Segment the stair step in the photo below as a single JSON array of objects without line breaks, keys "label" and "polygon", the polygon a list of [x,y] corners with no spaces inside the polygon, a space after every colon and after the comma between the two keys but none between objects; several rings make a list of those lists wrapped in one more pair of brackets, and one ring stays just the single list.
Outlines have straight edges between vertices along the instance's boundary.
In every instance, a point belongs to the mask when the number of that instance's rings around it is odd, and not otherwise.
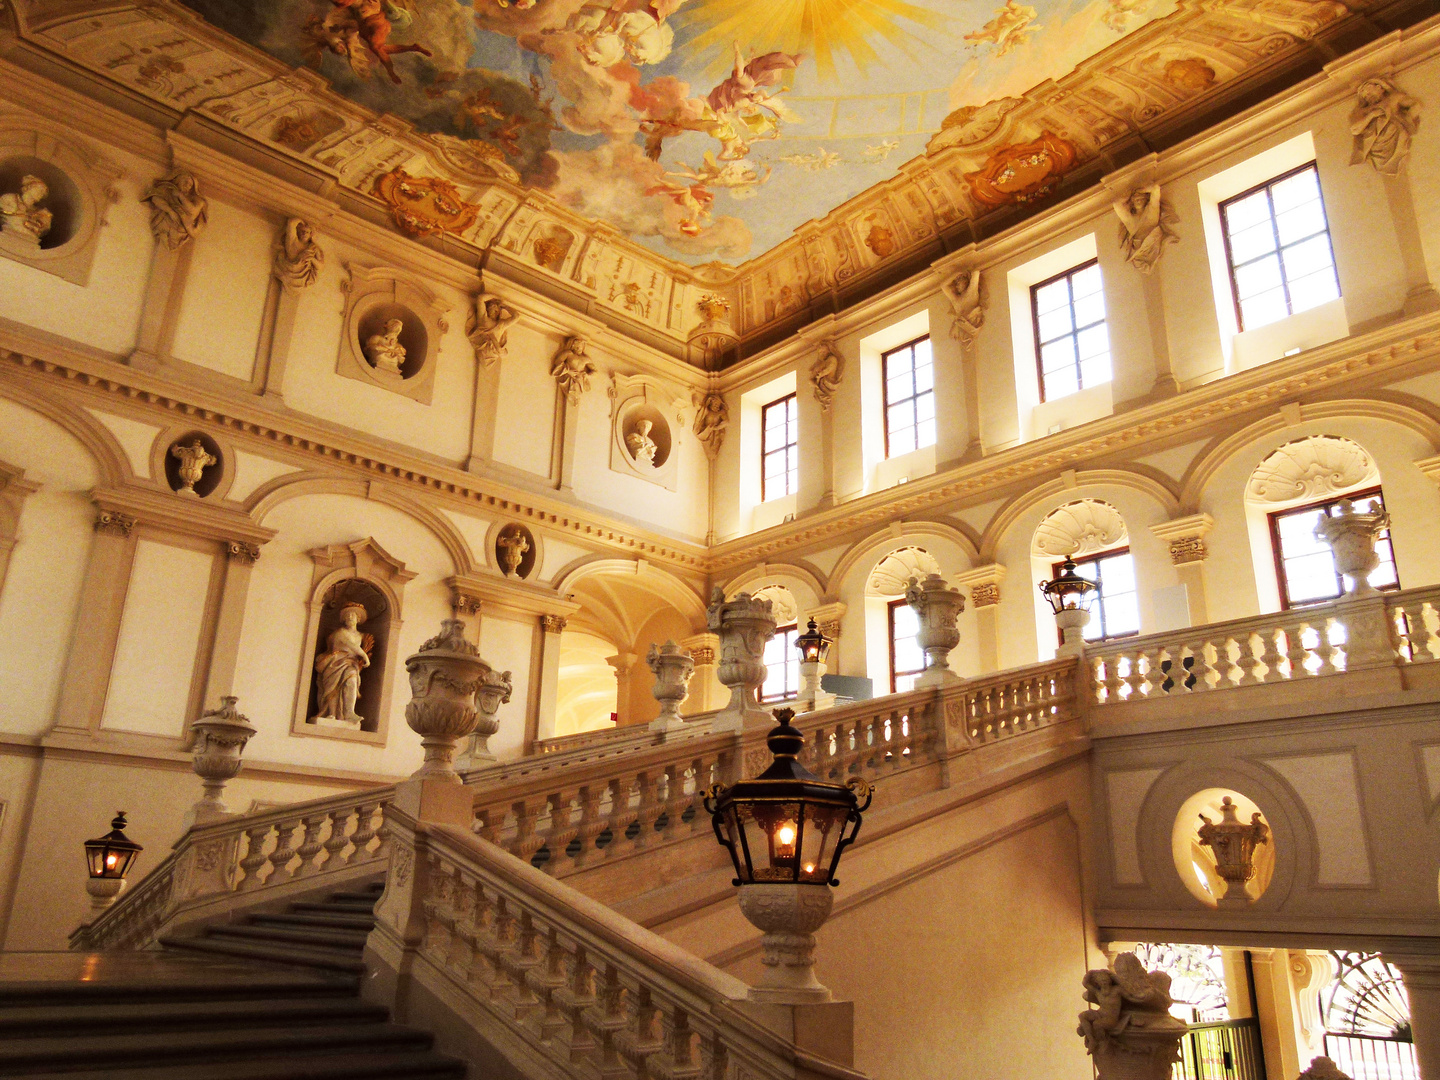
[{"label": "stair step", "polygon": [[306,999],[198,1000],[174,1002],[33,1004],[0,1008],[0,1040],[39,1037],[78,1031],[86,1033],[166,1031],[209,1026],[223,1029],[229,1026],[272,1026],[306,1024],[351,1024],[386,1023],[390,1017],[386,1008],[357,1001],[352,994],[340,998],[311,1000]]},{"label": "stair step", "polygon": [[149,1032],[96,1035],[73,1033],[66,1036],[13,1040],[0,1044],[0,1073],[13,1075],[17,1071],[93,1069],[104,1067],[111,1077],[116,1069],[189,1062],[245,1061],[264,1056],[320,1054],[340,1050],[351,1055],[378,1052],[426,1052],[433,1045],[430,1034],[389,1024],[334,1024],[322,1026],[282,1026],[242,1029]]},{"label": "stair step", "polygon": [[[375,1051],[367,1053],[308,1058],[283,1055],[236,1062],[151,1066],[133,1068],[69,1071],[62,1074],[69,1080],[423,1080],[438,1078],[465,1078],[465,1062],[435,1054]],[[54,1071],[8,1074],[18,1080],[54,1080]]]},{"label": "stair step", "polygon": [[[64,1007],[123,1005],[131,1004],[160,1006],[180,1002],[230,1002],[261,998],[300,1005],[316,1001],[354,1001],[358,983],[356,979],[331,972],[297,969],[295,975],[312,974],[314,979],[302,981],[280,981],[262,978],[222,983],[135,984],[126,982],[16,983],[0,985],[0,1008],[53,1006]],[[261,975],[274,975],[273,970],[257,969]]]},{"label": "stair step", "polygon": [[381,887],[373,890],[368,889],[363,891],[339,891],[331,894],[326,898],[330,902],[348,902],[365,903],[373,906],[383,889],[383,881]]},{"label": "stair step", "polygon": [[319,901],[296,902],[289,905],[288,910],[292,912],[308,912],[348,916],[363,915],[371,915],[373,911],[373,902],[346,901],[342,902]]},{"label": "stair step", "polygon": [[367,914],[324,915],[320,914],[275,913],[277,914],[257,914],[249,916],[250,925],[307,926],[328,928],[361,930],[367,933],[374,927],[375,921],[373,915]]},{"label": "stair step", "polygon": [[363,950],[369,931],[358,931],[317,928],[291,929],[262,925],[232,924],[207,927],[207,936],[236,937],[250,939],[357,950]]},{"label": "stair step", "polygon": [[294,966],[310,967],[359,975],[365,971],[363,957],[350,949],[344,950],[253,942],[207,936],[194,938],[164,937],[159,940],[164,947],[182,949]]}]

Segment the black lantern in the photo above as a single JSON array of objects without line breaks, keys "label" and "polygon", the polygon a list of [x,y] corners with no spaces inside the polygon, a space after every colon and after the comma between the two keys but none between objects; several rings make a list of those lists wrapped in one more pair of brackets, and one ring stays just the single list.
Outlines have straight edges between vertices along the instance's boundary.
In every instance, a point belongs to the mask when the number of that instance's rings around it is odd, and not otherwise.
[{"label": "black lantern", "polygon": [[127,823],[125,812],[120,811],[112,821],[112,831],[101,837],[85,841],[84,846],[88,865],[89,875],[92,879],[124,879],[136,856],[143,848],[125,835],[123,830]]},{"label": "black lantern", "polygon": [[1067,557],[1062,566],[1062,571],[1054,580],[1041,582],[1037,586],[1057,616],[1062,610],[1078,608],[1088,609],[1094,599],[1097,588],[1095,583],[1079,576],[1076,572],[1076,564],[1073,559]]},{"label": "black lantern", "polygon": [[835,875],[843,850],[853,842],[872,797],[872,786],[855,776],[842,785],[821,780],[802,765],[797,756],[804,747],[804,735],[790,724],[794,710],[775,709],[776,726],[766,740],[775,760],[759,777],[712,788],[705,801],[718,840],[730,853],[737,875],[734,885],[799,883],[838,886]]},{"label": "black lantern", "polygon": [[796,637],[795,646],[800,651],[802,663],[825,663],[829,648],[832,643],[817,627],[816,619],[810,618],[805,633]]}]

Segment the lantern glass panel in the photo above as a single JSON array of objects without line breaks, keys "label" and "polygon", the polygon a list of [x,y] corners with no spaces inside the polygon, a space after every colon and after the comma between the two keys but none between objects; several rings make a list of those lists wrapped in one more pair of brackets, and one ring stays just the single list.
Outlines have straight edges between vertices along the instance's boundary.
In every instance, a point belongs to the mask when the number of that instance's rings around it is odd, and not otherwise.
[{"label": "lantern glass panel", "polygon": [[743,828],[753,882],[795,881],[800,844],[801,804],[791,801],[765,801],[736,804],[735,811]]},{"label": "lantern glass panel", "polygon": [[830,878],[833,853],[848,814],[848,807],[811,803],[806,805],[804,827],[801,838],[800,865],[800,881],[826,885]]}]

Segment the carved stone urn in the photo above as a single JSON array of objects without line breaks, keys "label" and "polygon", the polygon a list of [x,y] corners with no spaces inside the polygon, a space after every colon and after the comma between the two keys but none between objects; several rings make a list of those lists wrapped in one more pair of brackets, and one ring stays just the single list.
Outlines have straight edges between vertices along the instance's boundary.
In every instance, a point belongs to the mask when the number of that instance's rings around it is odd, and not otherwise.
[{"label": "carved stone urn", "polygon": [[[412,779],[432,779],[457,783],[461,781],[453,766],[456,740],[476,731],[478,716],[476,695],[493,671],[479,656],[477,647],[464,638],[464,622],[452,619],[443,621],[440,633],[422,644],[421,649],[406,660],[412,695],[405,712],[408,725],[421,736],[425,754],[424,765],[412,775]],[[498,694],[491,712],[500,703]]]},{"label": "carved stone urn", "polygon": [[1216,899],[1220,907],[1247,907],[1252,901],[1244,886],[1255,874],[1254,854],[1258,845],[1267,843],[1269,835],[1268,826],[1262,822],[1260,813],[1254,813],[1249,824],[1238,821],[1236,806],[1230,796],[1224,796],[1221,806],[1221,821],[1213,822],[1203,814],[1199,815],[1202,823],[1198,830],[1198,843],[1210,848],[1215,857],[1217,874],[1226,882],[1225,893]]},{"label": "carved stone urn", "polygon": [[762,963],[765,971],[747,995],[753,1000],[783,1003],[823,1002],[831,999],[830,991],[819,982],[814,973],[815,933],[829,917],[833,904],[833,891],[828,885],[800,883],[750,883],[739,888],[739,907],[748,921],[762,932]]},{"label": "carved stone urn", "polygon": [[690,652],[672,641],[667,641],[659,647],[652,643],[646,657],[647,664],[656,678],[651,694],[661,706],[659,716],[649,724],[651,730],[661,732],[683,728],[684,722],[677,709],[689,696],[688,686],[694,671],[695,664]]},{"label": "carved stone urn", "polygon": [[170,454],[179,461],[177,472],[182,484],[177,494],[199,497],[194,486],[202,480],[206,468],[218,463],[217,458],[209,453],[200,439],[196,437],[190,444],[178,443],[171,447]]},{"label": "carved stone urn", "polygon": [[965,599],[960,591],[949,586],[938,573],[930,573],[922,580],[911,577],[905,595],[906,601],[917,614],[919,622],[918,643],[927,655],[926,670],[916,679],[915,688],[943,686],[959,682],[960,678],[949,666],[949,653],[961,641],[956,619],[965,608]]},{"label": "carved stone urn", "polygon": [[488,748],[488,738],[499,731],[499,721],[496,714],[500,705],[508,703],[511,699],[513,687],[510,671],[497,672],[492,669],[485,671],[478,692],[478,713],[469,753],[472,759],[479,761],[495,761],[494,753]]},{"label": "carved stone urn", "polygon": [[1097,1080],[1169,1080],[1173,1064],[1181,1060],[1180,1042],[1189,1029],[1186,1023],[1171,1015],[1170,976],[1162,971],[1147,972],[1134,953],[1119,953],[1111,968],[1088,971],[1082,981],[1085,1000],[1093,1007],[1080,1014],[1078,1031],[1095,1063]]},{"label": "carved stone urn", "polygon": [[241,770],[243,749],[257,730],[236,708],[237,696],[223,696],[219,708],[205,713],[192,724],[195,740],[192,749],[192,769],[203,781],[204,795],[193,807],[196,821],[223,816],[229,813],[221,797],[225,784]]},{"label": "carved stone urn", "polygon": [[1358,513],[1349,499],[1340,500],[1337,515],[1322,517],[1315,529],[1315,536],[1330,546],[1337,569],[1351,581],[1351,586],[1343,599],[1373,596],[1378,592],[1368,581],[1368,576],[1379,566],[1380,558],[1376,546],[1379,534],[1390,525],[1388,514],[1383,511]]},{"label": "carved stone urn", "polygon": [[728,602],[721,591],[716,589],[707,612],[707,628],[720,638],[720,661],[717,668],[717,679],[732,692],[729,703],[715,718],[711,731],[740,731],[748,718],[769,725],[773,717],[759,707],[758,693],[766,678],[767,668],[762,659],[765,646],[774,634],[776,625],[770,601],[742,592]]}]

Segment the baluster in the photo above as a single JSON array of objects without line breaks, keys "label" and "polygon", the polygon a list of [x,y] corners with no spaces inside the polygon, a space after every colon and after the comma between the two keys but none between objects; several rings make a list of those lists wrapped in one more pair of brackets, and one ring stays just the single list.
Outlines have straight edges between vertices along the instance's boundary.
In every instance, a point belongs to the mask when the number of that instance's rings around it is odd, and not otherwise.
[{"label": "baluster", "polygon": [[277,832],[277,845],[268,858],[273,869],[267,880],[267,884],[278,884],[290,880],[295,876],[287,867],[296,854],[293,845],[302,828],[301,818],[294,818],[282,822],[276,826]]},{"label": "baluster", "polygon": [[1142,697],[1141,688],[1144,682],[1144,675],[1142,669],[1143,652],[1138,650],[1127,658],[1126,671],[1122,681],[1129,691],[1126,700],[1137,701]]},{"label": "baluster", "polygon": [[515,835],[506,846],[510,853],[527,862],[543,842],[536,834],[537,819],[544,806],[543,801],[538,809],[531,800],[520,800],[512,803],[512,812],[515,816],[516,828]]},{"label": "baluster", "polygon": [[1107,703],[1115,704],[1124,700],[1121,690],[1126,684],[1120,673],[1122,657],[1118,654],[1112,654],[1105,658],[1105,678],[1104,682]]},{"label": "baluster", "polygon": [[636,820],[639,825],[639,830],[634,840],[635,847],[643,847],[651,843],[655,836],[654,828],[662,810],[659,792],[659,779],[647,771],[639,774],[637,781],[639,792],[639,803],[636,809]]},{"label": "baluster", "polygon": [[373,851],[375,857],[389,854],[389,841],[391,834],[388,817],[388,803],[383,803],[379,805],[380,819],[379,825],[375,835],[378,841]]},{"label": "baluster", "polygon": [[329,813],[330,831],[324,846],[327,856],[323,867],[328,870],[338,869],[346,862],[341,855],[351,842],[348,835],[350,819],[355,815],[355,809],[351,807],[334,809]]},{"label": "baluster", "polygon": [[1310,677],[1312,673],[1307,664],[1312,654],[1310,649],[1305,643],[1305,636],[1309,626],[1304,620],[1295,620],[1291,625],[1286,627],[1286,657],[1289,667],[1289,676],[1292,680]]},{"label": "baluster", "polygon": [[1210,665],[1207,655],[1208,642],[1202,639],[1187,645],[1191,658],[1189,673],[1193,680],[1190,686],[1191,693],[1211,690],[1210,676],[1214,670]]},{"label": "baluster", "polygon": [[565,968],[566,952],[559,939],[558,931],[552,926],[544,935],[543,955],[542,962],[528,974],[529,985],[534,989],[540,1005],[538,1023],[541,1040],[548,1041],[558,1036],[567,1026],[566,1018],[562,1013],[557,995],[566,985]]},{"label": "baluster", "polygon": [[650,988],[642,985],[630,997],[630,1038],[621,1044],[638,1076],[645,1076],[650,1073],[645,1066],[646,1060],[661,1048],[657,1024],[659,1011],[654,1004]]},{"label": "baluster", "polygon": [[1261,680],[1268,683],[1283,680],[1284,674],[1281,666],[1284,658],[1278,649],[1277,640],[1282,630],[1278,627],[1269,627],[1259,632],[1262,648],[1259,660],[1265,669]]},{"label": "baluster", "polygon": [[259,874],[260,869],[269,861],[264,849],[265,844],[273,828],[269,823],[250,827],[245,830],[248,841],[246,856],[238,863],[245,874],[238,886],[238,891],[248,891],[260,888],[262,884]]},{"label": "baluster", "polygon": [[1238,653],[1236,659],[1236,665],[1240,673],[1238,685],[1255,685],[1261,681],[1257,673],[1259,662],[1254,652],[1252,639],[1253,632],[1242,632],[1235,637]]},{"label": "baluster", "polygon": [[1105,660],[1099,657],[1093,657],[1088,659],[1088,665],[1090,669],[1090,680],[1093,699],[1096,703],[1110,703],[1105,681],[1108,664]]},{"label": "baluster", "polygon": [[1434,658],[1430,647],[1435,638],[1428,625],[1429,604],[1420,603],[1413,612],[1408,612],[1408,636],[1411,646],[1411,663],[1431,662]]},{"label": "baluster", "polygon": [[467,977],[470,984],[483,990],[482,998],[497,999],[499,986],[502,981],[498,961],[500,948],[497,927],[497,904],[479,881],[474,884],[475,902],[471,920],[474,930],[474,951]]},{"label": "baluster", "polygon": [[300,859],[294,876],[301,877],[315,873],[319,871],[318,857],[324,849],[320,839],[322,829],[329,819],[328,811],[303,817],[304,839],[297,852]]},{"label": "baluster", "polygon": [[585,1012],[596,1004],[594,967],[588,961],[584,947],[578,944],[568,958],[567,980],[564,989],[557,995],[569,1026],[568,1039],[568,1056],[571,1064],[580,1064],[596,1050],[598,1045],[591,1033]]},{"label": "baluster", "polygon": [[651,1071],[662,1074],[671,1080],[698,1080],[700,1073],[694,1045],[695,1035],[689,1024],[689,1014],[683,1009],[664,1010],[661,1015],[661,1069]]},{"label": "baluster", "polygon": [[625,1005],[626,992],[620,980],[618,970],[612,965],[608,965],[597,989],[599,1004],[599,1016],[594,1019],[592,1028],[600,1043],[597,1066],[597,1071],[603,1079],[627,1077],[631,1074],[619,1051],[620,1036],[627,1024]]},{"label": "baluster", "polygon": [[1334,674],[1339,670],[1334,661],[1340,650],[1331,641],[1331,635],[1335,624],[1333,620],[1323,616],[1318,625],[1314,627],[1318,638],[1317,644],[1313,651],[1321,662],[1315,671],[1316,676]]}]

